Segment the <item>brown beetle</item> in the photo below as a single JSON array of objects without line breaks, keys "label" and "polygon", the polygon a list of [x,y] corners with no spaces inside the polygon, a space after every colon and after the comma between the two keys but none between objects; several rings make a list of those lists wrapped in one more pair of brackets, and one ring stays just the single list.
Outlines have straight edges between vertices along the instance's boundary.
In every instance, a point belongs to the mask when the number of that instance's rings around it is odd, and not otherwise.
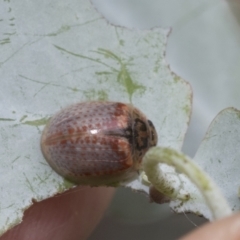
[{"label": "brown beetle", "polygon": [[137,177],[143,156],[149,148],[157,144],[157,134],[152,122],[148,120],[143,113],[131,105],[118,102],[82,102],[70,106],[62,110],[52,117],[43,132],[41,140],[41,147],[43,154],[48,162],[55,171],[67,179],[80,184],[95,186],[105,185],[110,186],[116,186],[123,182],[127,182]]}]

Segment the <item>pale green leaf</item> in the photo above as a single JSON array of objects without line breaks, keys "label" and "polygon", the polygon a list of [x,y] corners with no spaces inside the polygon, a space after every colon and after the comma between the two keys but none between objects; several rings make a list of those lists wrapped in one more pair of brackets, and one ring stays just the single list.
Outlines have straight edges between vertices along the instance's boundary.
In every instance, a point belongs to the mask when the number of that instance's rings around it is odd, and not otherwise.
[{"label": "pale green leaf", "polygon": [[[210,125],[208,130],[194,158],[194,160],[214,181],[217,184],[233,211],[239,211],[240,207],[239,194],[239,189],[240,185],[239,178],[240,166],[239,162],[240,156],[240,150],[239,146],[240,142],[240,111],[233,108],[227,108],[219,113]],[[183,188],[189,192],[191,196],[190,200],[182,204],[177,201],[173,202],[172,206],[177,212],[188,211],[194,212],[205,216],[206,218],[211,219],[211,215],[199,191],[185,177],[182,177],[183,184]]]},{"label": "pale green leaf", "polygon": [[[159,144],[179,149],[181,148],[191,112],[191,90],[188,84],[172,73],[165,62],[164,57],[165,47],[169,30],[163,29],[155,29],[148,31],[129,30],[111,25],[97,13],[89,1],[84,0],[52,1],[1,1],[0,6],[0,47],[1,51],[0,60],[0,83],[1,87],[0,104],[0,143],[1,169],[0,234],[4,232],[10,227],[20,222],[23,215],[23,210],[29,207],[32,203],[32,199],[39,201],[74,186],[55,173],[47,164],[41,153],[40,146],[40,139],[42,130],[50,116],[63,107],[76,102],[90,100],[110,100],[131,103],[142,110],[155,125],[159,136]],[[147,192],[148,188],[137,180],[132,183],[133,188]]]}]

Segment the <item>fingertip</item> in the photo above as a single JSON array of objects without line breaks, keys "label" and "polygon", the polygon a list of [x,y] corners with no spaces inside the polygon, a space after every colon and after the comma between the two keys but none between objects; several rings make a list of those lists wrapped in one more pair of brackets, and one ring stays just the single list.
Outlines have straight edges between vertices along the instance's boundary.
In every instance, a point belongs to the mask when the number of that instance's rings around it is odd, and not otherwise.
[{"label": "fingertip", "polygon": [[103,215],[114,193],[114,188],[106,187],[101,187],[95,188],[79,186],[64,193],[34,204],[24,213],[23,222],[9,231],[0,238],[2,240],[13,240],[11,239],[20,240],[30,239],[41,240],[43,239],[48,240],[53,239],[64,240],[68,239],[75,240],[73,239],[80,240],[87,239]]},{"label": "fingertip", "polygon": [[229,217],[225,218],[218,221],[206,224],[203,226],[192,232],[180,239],[181,240],[207,240],[211,239],[224,240],[228,239],[229,240],[239,240],[240,238],[240,213],[232,215]]}]

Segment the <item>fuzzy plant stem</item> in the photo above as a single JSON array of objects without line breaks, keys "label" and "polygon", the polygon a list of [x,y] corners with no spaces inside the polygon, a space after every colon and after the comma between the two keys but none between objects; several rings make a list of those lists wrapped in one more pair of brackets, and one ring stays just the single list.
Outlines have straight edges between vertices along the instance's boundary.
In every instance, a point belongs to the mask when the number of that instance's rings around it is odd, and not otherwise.
[{"label": "fuzzy plant stem", "polygon": [[184,174],[198,187],[205,199],[207,205],[212,213],[212,219],[215,220],[225,217],[231,214],[231,210],[227,202],[216,185],[206,173],[202,170],[189,158],[185,155],[174,150],[169,148],[155,147],[149,150],[145,155],[143,162],[143,168],[149,180],[153,185],[156,189],[164,194],[168,194],[168,197],[172,199],[181,199],[182,196],[179,198],[177,194],[178,190],[174,189],[173,185],[161,176],[161,171],[158,164],[163,163],[175,167],[176,171]]}]

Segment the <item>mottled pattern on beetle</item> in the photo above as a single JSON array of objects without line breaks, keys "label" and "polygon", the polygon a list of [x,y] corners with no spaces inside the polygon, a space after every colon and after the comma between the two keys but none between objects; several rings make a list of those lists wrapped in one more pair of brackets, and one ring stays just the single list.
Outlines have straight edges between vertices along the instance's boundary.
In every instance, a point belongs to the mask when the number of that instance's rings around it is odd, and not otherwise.
[{"label": "mottled pattern on beetle", "polygon": [[46,159],[55,171],[67,178],[78,183],[94,186],[106,185],[111,186],[115,186],[121,182],[126,182],[137,177],[141,164],[142,159],[145,153],[151,146],[155,146],[157,142],[157,133],[152,123],[147,119],[143,113],[131,105],[115,102],[83,102],[65,108],[54,116],[52,118],[45,128],[42,135],[41,142],[42,151]]},{"label": "mottled pattern on beetle", "polygon": [[50,164],[59,172],[65,172],[67,176],[89,176],[111,174],[121,171],[128,168],[133,165],[132,152],[133,152],[132,145],[128,143],[132,137],[130,133],[128,140],[125,136],[125,130],[129,128],[131,123],[130,119],[128,106],[120,103],[114,103],[90,102],[76,104],[63,110],[53,117],[45,131],[44,142],[46,159],[54,159],[54,164],[51,160]]},{"label": "mottled pattern on beetle", "polygon": [[153,124],[150,120],[148,120],[148,124],[150,131],[150,135],[149,139],[151,148],[152,146],[156,146],[158,141],[158,136],[155,128]]},{"label": "mottled pattern on beetle", "polygon": [[148,149],[153,146],[151,140],[150,142],[151,135],[151,131],[149,127],[147,118],[143,115],[144,114],[137,109],[135,107],[134,110],[132,113],[132,118],[134,123],[133,127],[134,147],[135,151],[134,153],[136,160],[137,158],[140,163],[142,160],[142,158]]}]

